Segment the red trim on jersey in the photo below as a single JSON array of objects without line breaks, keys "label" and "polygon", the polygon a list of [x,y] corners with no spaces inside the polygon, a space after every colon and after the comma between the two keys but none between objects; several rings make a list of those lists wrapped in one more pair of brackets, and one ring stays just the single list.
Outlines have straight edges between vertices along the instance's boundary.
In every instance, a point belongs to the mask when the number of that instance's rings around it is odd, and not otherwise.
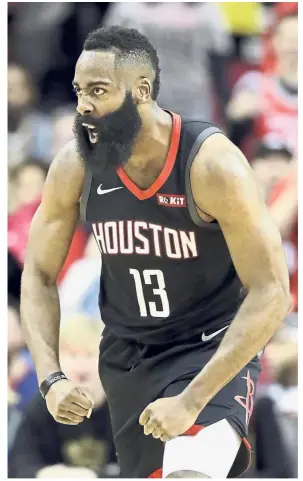
[{"label": "red trim on jersey", "polygon": [[169,149],[165,163],[163,168],[157,179],[153,183],[148,189],[144,190],[140,189],[128,176],[121,166],[117,169],[117,173],[121,180],[124,184],[139,200],[143,200],[151,198],[164,184],[168,178],[174,166],[177,155],[179,145],[181,130],[181,117],[177,114],[171,112],[172,117],[173,121],[172,132]]},{"label": "red trim on jersey", "polygon": [[158,469],[152,473],[152,474],[147,477],[150,478],[162,478],[162,468]]},{"label": "red trim on jersey", "polygon": [[[193,425],[190,429],[185,432],[184,435],[195,435],[203,429],[206,427],[202,425]],[[249,462],[246,469],[238,476],[241,476],[250,467],[251,461],[251,447],[248,441],[245,437],[244,438],[243,436],[242,441],[246,448],[249,454]],[[163,474],[162,469],[161,467],[150,474],[147,478],[162,478]]]}]

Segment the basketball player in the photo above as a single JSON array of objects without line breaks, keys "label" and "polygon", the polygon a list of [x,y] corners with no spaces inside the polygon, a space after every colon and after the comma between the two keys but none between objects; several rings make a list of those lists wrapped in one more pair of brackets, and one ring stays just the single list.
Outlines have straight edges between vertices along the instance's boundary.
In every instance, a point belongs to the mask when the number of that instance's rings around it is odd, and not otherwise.
[{"label": "basketball player", "polygon": [[53,160],[45,186],[42,202],[32,224],[22,282],[22,318],[26,339],[35,363],[41,392],[54,419],[60,423],[79,424],[91,413],[92,401],[89,394],[64,376],[60,368],[58,345],[60,311],[56,281],[70,245],[74,230],[80,217],[91,223],[103,260],[100,292],[102,299],[101,314],[106,327],[101,341],[99,370],[110,408],[112,426],[122,477],[138,478],[151,477],[236,477],[248,466],[249,446],[246,440],[247,427],[253,406],[254,391],[260,368],[257,355],[279,327],[289,308],[288,274],[279,233],[264,204],[247,162],[239,150],[213,125],[202,120],[187,120],[174,113],[162,110],[156,102],[160,84],[157,53],[146,37],[131,29],[113,27],[94,31],[87,38],[76,66],[73,84],[78,101],[75,128],[76,140],[68,144]]}]

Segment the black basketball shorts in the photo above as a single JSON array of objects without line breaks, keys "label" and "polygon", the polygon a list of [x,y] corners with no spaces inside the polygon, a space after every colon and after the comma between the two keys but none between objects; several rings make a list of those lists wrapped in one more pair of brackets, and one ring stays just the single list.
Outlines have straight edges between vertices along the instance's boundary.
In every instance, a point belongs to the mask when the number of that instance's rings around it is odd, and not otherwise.
[{"label": "black basketball shorts", "polygon": [[[203,343],[201,335],[179,343],[154,346],[143,345],[132,341],[117,338],[105,328],[100,346],[99,375],[108,401],[115,444],[122,478],[133,478],[163,477],[161,471],[165,444],[160,440],[144,435],[143,427],[139,423],[139,417],[148,404],[160,398],[180,394],[191,381],[201,370],[214,354],[225,332]],[[246,438],[248,425],[254,404],[255,386],[261,370],[257,356],[227,385],[215,396],[199,415],[194,426],[185,435],[194,435],[200,429],[226,418],[243,439],[240,450],[228,477],[232,478],[240,476],[250,464],[250,447]]]}]

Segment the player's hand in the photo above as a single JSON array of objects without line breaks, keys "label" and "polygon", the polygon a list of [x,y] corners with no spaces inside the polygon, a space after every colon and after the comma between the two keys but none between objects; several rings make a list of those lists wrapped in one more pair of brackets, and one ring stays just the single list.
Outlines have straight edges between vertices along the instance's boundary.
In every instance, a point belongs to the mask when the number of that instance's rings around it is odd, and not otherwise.
[{"label": "player's hand", "polygon": [[156,401],[148,405],[142,413],[139,419],[139,423],[144,427],[144,434],[149,436],[151,433],[154,438],[159,439],[165,442],[178,436],[184,433],[193,426],[199,413],[196,409],[185,404],[182,394],[173,397],[163,398]]},{"label": "player's hand", "polygon": [[63,424],[76,425],[82,422],[85,417],[90,418],[94,403],[92,397],[89,392],[74,384],[72,381],[63,379],[53,384],[46,395],[45,398],[48,410],[56,421]]}]

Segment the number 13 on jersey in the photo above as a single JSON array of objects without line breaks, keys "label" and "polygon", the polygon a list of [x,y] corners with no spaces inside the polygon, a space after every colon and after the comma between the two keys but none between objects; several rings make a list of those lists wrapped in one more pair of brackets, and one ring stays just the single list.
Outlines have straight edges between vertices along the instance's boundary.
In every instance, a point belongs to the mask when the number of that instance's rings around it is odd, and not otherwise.
[{"label": "number 13 on jersey", "polygon": [[[135,285],[136,293],[141,317],[146,317],[149,315],[152,317],[168,317],[170,313],[169,303],[165,287],[165,283],[164,276],[162,271],[157,269],[143,270],[141,278],[140,272],[136,269],[129,269],[130,274],[133,276]],[[156,302],[146,302],[144,294],[144,285],[154,285],[156,286],[153,289],[153,294],[160,297],[162,305],[160,310],[157,309]],[[155,279],[151,280],[153,276]]]}]

